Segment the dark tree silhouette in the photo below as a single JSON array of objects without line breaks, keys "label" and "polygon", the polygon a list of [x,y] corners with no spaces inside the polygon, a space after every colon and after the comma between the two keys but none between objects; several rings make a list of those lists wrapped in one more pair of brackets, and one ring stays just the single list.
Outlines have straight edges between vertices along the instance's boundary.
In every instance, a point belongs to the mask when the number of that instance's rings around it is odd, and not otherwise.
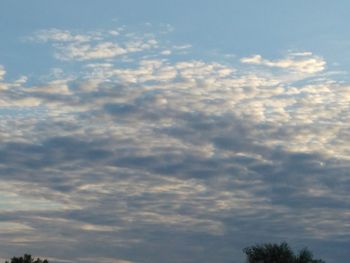
[{"label": "dark tree silhouette", "polygon": [[[39,258],[35,259],[29,254],[24,254],[24,256],[18,257],[14,257],[12,258],[10,263],[49,263],[50,262],[46,259],[42,260]],[[9,263],[8,261],[5,261],[5,263]]]},{"label": "dark tree silhouette", "polygon": [[313,254],[306,248],[302,249],[296,256],[292,250],[287,243],[284,242],[280,244],[273,244],[269,243],[248,247],[243,250],[246,255],[247,259],[247,263],[325,263],[324,261],[320,260],[313,259]]}]

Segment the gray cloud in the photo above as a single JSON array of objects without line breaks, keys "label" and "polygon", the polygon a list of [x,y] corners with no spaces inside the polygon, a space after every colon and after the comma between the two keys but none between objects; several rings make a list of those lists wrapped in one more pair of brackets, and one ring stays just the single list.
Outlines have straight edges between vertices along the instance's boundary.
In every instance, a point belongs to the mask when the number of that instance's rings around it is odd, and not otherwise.
[{"label": "gray cloud", "polygon": [[[9,213],[2,215],[5,221],[19,220],[39,232],[47,233],[38,242],[43,244],[56,234],[63,235],[62,241],[78,242],[80,251],[88,251],[91,245],[89,239],[101,240],[96,250],[108,257],[122,256],[131,261],[142,261],[142,257],[151,256],[152,247],[164,247],[163,243],[174,233],[179,237],[174,248],[165,247],[168,253],[160,254],[154,260],[162,261],[172,253],[175,262],[181,259],[177,253],[189,253],[194,261],[206,258],[206,250],[217,250],[212,260],[226,260],[225,257],[232,256],[230,236],[240,236],[241,243],[233,242],[240,247],[248,240],[245,236],[259,237],[271,235],[277,240],[287,238],[294,242],[306,234],[316,240],[342,239],[346,228],[347,192],[348,186],[339,183],[346,179],[347,161],[333,160],[317,154],[294,153],[254,144],[251,140],[253,126],[234,118],[213,118],[207,123],[211,116],[198,115],[194,118],[179,115],[175,118],[181,123],[182,132],[172,133],[167,130],[154,130],[152,135],[160,138],[165,135],[193,146],[182,149],[177,146],[143,148],[136,139],[130,139],[123,148],[121,142],[111,140],[107,142],[93,138],[56,137],[44,141],[38,145],[25,143],[3,145],[1,159],[3,179],[34,183],[38,185],[37,191],[21,189],[23,195],[35,196],[39,194],[49,200],[58,200],[67,206],[64,213],[60,207],[57,212],[34,212],[26,215],[22,211],[11,217]],[[211,156],[202,156],[190,149],[212,141],[218,153]],[[181,242],[186,242],[199,249],[181,247]],[[115,249],[113,253],[103,249],[108,244]],[[59,233],[47,231],[52,228],[58,229]],[[133,257],[134,248],[141,253]],[[10,167],[17,167],[9,173]],[[207,129],[202,132],[205,123]],[[232,135],[224,137],[222,133]]]}]

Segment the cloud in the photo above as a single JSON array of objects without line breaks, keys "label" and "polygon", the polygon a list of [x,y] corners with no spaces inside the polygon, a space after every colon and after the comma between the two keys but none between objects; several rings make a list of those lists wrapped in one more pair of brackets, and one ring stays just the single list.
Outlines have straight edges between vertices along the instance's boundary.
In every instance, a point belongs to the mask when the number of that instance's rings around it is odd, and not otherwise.
[{"label": "cloud", "polygon": [[143,36],[136,35],[132,33],[128,34],[124,34],[125,38],[120,38],[120,30],[98,31],[90,32],[86,34],[75,34],[66,30],[51,29],[47,30],[42,30],[35,33],[34,35],[27,38],[30,41],[42,43],[48,43],[52,45],[56,51],[55,54],[55,58],[62,60],[75,60],[79,61],[92,60],[97,60],[109,59],[132,53],[143,51],[149,49],[153,49],[158,47],[158,43],[151,34]]},{"label": "cloud", "polygon": [[[164,44],[153,36],[125,36],[123,31],[106,35],[94,33],[74,34],[68,31],[50,30],[45,40],[54,44],[56,54],[63,52],[79,70],[65,75],[64,69],[50,73],[42,84],[32,84],[22,81],[6,83],[9,88],[1,90],[0,147],[0,169],[1,181],[0,194],[6,202],[0,203],[0,230],[8,226],[7,236],[0,239],[5,251],[12,253],[25,248],[38,255],[41,247],[46,247],[45,253],[64,262],[112,261],[141,262],[228,262],[233,258],[242,259],[241,248],[256,242],[288,240],[293,244],[307,243],[313,245],[317,254],[325,247],[338,245],[340,251],[346,251],[349,240],[348,214],[349,188],[347,181],[349,166],[348,136],[349,124],[347,111],[350,99],[348,84],[326,76],[327,69],[322,58],[311,53],[287,54],[285,58],[268,60],[258,57],[243,58],[241,62],[265,67],[246,67],[239,63],[227,64],[184,57],[172,59],[161,51],[169,50],[175,57],[179,48]],[[87,47],[72,53],[66,52],[70,47]],[[118,46],[126,51],[125,55],[113,53]],[[3,206],[9,203],[13,205],[10,210]],[[126,60],[110,60],[118,56]],[[141,40],[131,43],[130,39]]]},{"label": "cloud", "polygon": [[67,45],[55,45],[58,51],[55,56],[61,60],[77,60],[82,61],[87,60],[106,59],[113,58],[131,53],[138,52],[142,51],[146,49],[150,49],[157,46],[157,44],[151,40],[144,42],[130,42],[123,46],[118,45],[117,43],[109,42],[102,42],[95,45],[85,44],[80,42]]},{"label": "cloud", "polygon": [[[4,66],[0,65],[0,93],[3,91],[13,88],[18,88],[27,82],[27,77],[25,76],[21,76],[16,80],[10,82],[6,82],[5,83],[4,78],[6,74],[6,71]],[[6,98],[4,99],[0,99],[0,106],[1,104]]]},{"label": "cloud", "polygon": [[80,60],[85,60],[98,59],[111,58],[122,55],[127,53],[127,50],[117,45],[110,42],[105,42],[95,45],[97,46],[92,46],[88,44],[74,44],[67,46],[60,46],[59,48],[60,52],[55,56],[58,58],[64,60],[69,60],[73,59]]},{"label": "cloud", "polygon": [[11,232],[9,233],[13,233],[16,232],[21,233],[29,231],[33,230],[32,229],[32,228],[27,226],[27,225],[22,224],[18,223],[11,223],[5,222],[7,223],[1,223],[0,221],[0,233],[5,234]]},{"label": "cloud", "polygon": [[75,34],[67,30],[62,30],[54,28],[52,29],[46,30],[42,30],[37,32],[31,37],[29,37],[29,40],[41,42],[88,42],[95,39],[99,39],[98,34]]},{"label": "cloud", "polygon": [[322,57],[316,56],[309,52],[304,52],[302,53],[289,53],[287,57],[283,59],[277,60],[271,60],[265,59],[260,55],[256,55],[249,57],[241,58],[241,62],[245,64],[261,65],[263,66],[279,68],[287,70],[291,70],[296,72],[308,74],[314,74],[322,71],[326,68],[326,63]]},{"label": "cloud", "polygon": [[6,72],[3,66],[1,64],[0,66],[0,81],[2,81],[3,80],[6,73]]}]

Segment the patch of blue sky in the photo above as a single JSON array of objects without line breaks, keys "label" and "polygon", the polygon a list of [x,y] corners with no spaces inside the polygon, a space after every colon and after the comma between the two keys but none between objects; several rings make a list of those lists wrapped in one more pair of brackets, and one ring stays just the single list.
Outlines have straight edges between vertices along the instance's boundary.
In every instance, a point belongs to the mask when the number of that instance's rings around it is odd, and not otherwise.
[{"label": "patch of blue sky", "polygon": [[39,29],[54,28],[76,30],[89,30],[108,29],[112,30],[116,27],[126,24],[130,27],[135,27],[149,23],[153,25],[171,25],[174,29],[167,37],[171,42],[190,43],[195,47],[194,51],[200,53],[203,59],[203,54],[218,51],[223,54],[234,54],[240,56],[245,56],[257,53],[272,58],[280,57],[286,50],[309,50],[323,55],[331,64],[336,62],[341,64],[342,68],[349,67],[350,63],[348,47],[350,43],[344,26],[348,21],[347,11],[350,4],[346,1],[339,1],[335,4],[325,1],[295,1],[283,4],[278,1],[261,2],[255,1],[221,1],[217,2],[209,1],[162,1],[156,0],[144,2],[136,1],[113,1],[107,0],[96,2],[79,0],[72,2],[51,1],[49,2],[41,0],[33,2],[14,1],[4,0],[0,10],[0,29],[6,37],[6,41],[0,41],[0,60],[9,70],[9,76],[25,72],[32,73],[41,73],[48,67],[54,67],[56,62],[47,58],[45,46],[36,47],[19,43],[18,39]]},{"label": "patch of blue sky", "polygon": [[42,106],[39,106],[35,107],[0,107],[0,119],[5,118],[24,117],[29,116],[42,115],[46,113],[46,108]]}]

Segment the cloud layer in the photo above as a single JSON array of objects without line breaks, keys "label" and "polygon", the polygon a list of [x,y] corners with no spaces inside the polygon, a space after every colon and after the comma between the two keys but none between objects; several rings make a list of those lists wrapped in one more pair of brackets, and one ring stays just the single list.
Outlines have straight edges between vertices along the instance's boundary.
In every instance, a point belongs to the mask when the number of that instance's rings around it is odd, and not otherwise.
[{"label": "cloud layer", "polygon": [[[288,53],[281,59],[272,60],[256,55],[227,63],[199,60],[183,55],[183,48],[165,43],[154,34],[139,34],[120,29],[83,33],[52,29],[37,32],[29,39],[41,45],[52,45],[56,58],[62,61],[62,70],[56,70],[40,85],[28,85],[25,76],[15,81],[5,80],[5,68],[0,66],[0,112],[1,143],[0,152],[1,197],[0,218],[1,244],[11,257],[20,248],[54,257],[59,262],[90,262],[88,258],[106,262],[230,262],[234,259],[243,263],[241,248],[256,242],[288,240],[296,247],[307,244],[330,262],[342,262],[350,239],[349,218],[349,131],[349,85],[328,77],[325,59],[309,52]],[[78,73],[65,73],[64,64],[67,60],[80,66]],[[331,260],[323,247],[337,247],[339,258]]]}]

